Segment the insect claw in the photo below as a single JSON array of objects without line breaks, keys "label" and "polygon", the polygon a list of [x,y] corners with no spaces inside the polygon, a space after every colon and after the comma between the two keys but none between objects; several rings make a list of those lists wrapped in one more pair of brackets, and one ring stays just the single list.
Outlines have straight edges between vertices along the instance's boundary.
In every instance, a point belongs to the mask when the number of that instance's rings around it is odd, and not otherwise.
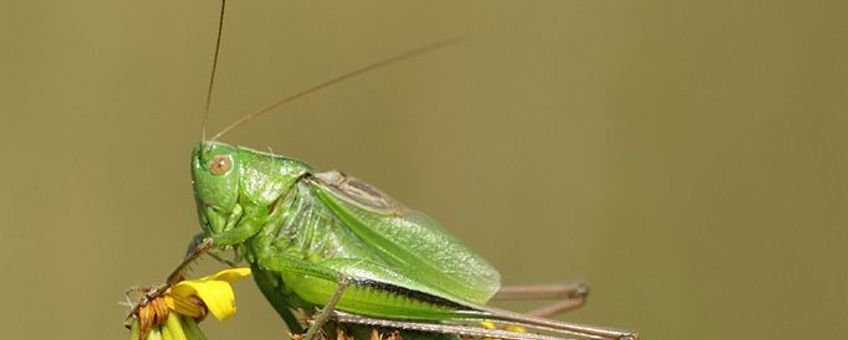
[{"label": "insect claw", "polygon": [[577,286],[574,291],[574,292],[568,297],[578,299],[583,299],[587,298],[590,292],[590,286],[584,283],[580,282],[576,284]]},{"label": "insect claw", "polygon": [[633,332],[622,335],[623,336],[619,337],[619,340],[638,340],[638,333],[634,332]]}]

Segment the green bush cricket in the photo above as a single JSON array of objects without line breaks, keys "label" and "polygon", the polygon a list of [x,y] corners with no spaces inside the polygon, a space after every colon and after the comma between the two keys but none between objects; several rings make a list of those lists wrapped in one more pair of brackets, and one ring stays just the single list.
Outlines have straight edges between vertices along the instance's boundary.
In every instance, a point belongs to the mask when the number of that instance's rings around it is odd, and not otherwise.
[{"label": "green bush cricket", "polygon": [[[192,152],[191,163],[194,192],[202,233],[196,237],[185,260],[167,280],[172,284],[188,263],[209,250],[231,249],[251,266],[257,285],[294,334],[309,339],[324,337],[327,325],[348,325],[349,329],[394,329],[407,338],[455,338],[459,336],[510,339],[559,339],[566,337],[593,339],[637,339],[634,332],[573,324],[541,318],[580,306],[585,296],[585,286],[575,285],[501,288],[499,274],[491,265],[452,236],[434,220],[423,213],[406,208],[373,186],[337,171],[317,172],[308,164],[291,158],[218,142],[219,138],[236,126],[292,100],[363,73],[450,43],[445,41],[419,48],[367,66],[299,92],[244,117],[207,140],[205,128],[210,106],[226,5],[224,0],[221,5],[217,40],[207,96],[203,136]],[[507,298],[545,297],[564,297],[563,302],[527,315],[496,309],[485,304],[494,297]],[[482,327],[484,321],[499,325],[520,325],[530,332]],[[319,309],[307,325],[297,311],[310,312]]]}]

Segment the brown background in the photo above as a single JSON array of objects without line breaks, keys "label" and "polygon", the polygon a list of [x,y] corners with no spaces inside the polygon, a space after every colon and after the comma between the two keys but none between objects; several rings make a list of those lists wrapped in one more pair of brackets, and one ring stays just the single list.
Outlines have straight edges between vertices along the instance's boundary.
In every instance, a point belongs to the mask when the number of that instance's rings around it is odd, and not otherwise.
[{"label": "brown background", "polygon": [[[848,9],[845,2],[739,1],[477,1],[377,2],[231,1],[211,131],[279,96],[413,46],[457,34],[466,35],[466,42],[365,76],[304,99],[234,132],[225,141],[302,158],[322,169],[340,169],[375,184],[407,204],[430,213],[500,269],[506,283],[588,280],[594,288],[589,305],[564,319],[637,329],[648,339],[757,339],[841,338],[848,336],[848,231],[848,136]],[[126,286],[156,283],[172,266],[197,230],[187,159],[198,137],[217,8],[217,1],[50,1],[10,0],[0,5],[0,140],[3,146],[0,241],[3,264],[0,332],[3,338],[115,339],[127,336],[120,326],[125,309],[118,304]],[[249,280],[237,285],[240,313],[228,323],[205,323],[211,339],[280,338],[285,329]],[[200,275],[218,268],[209,262],[197,270]]]}]

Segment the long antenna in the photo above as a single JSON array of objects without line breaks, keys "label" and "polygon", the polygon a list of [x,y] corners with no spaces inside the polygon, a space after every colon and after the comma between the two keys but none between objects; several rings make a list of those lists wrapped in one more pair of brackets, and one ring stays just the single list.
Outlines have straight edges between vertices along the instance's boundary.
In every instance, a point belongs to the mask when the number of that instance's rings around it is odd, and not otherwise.
[{"label": "long antenna", "polygon": [[211,141],[217,140],[234,128],[267,112],[282,105],[304,96],[318,91],[340,82],[379,68],[385,67],[400,61],[417,56],[430,51],[447,46],[462,40],[462,37],[452,37],[412,49],[400,54],[372,63],[355,70],[316,84],[302,90],[289,95],[258,110],[246,115],[224,128],[211,139]]},{"label": "long antenna", "polygon": [[201,141],[206,141],[206,130],[208,118],[210,112],[213,90],[217,67],[219,53],[222,39],[222,35],[225,15],[226,0],[222,0],[221,3],[219,18],[216,43],[213,56],[213,60],[210,75],[205,104],[205,109],[202,124],[202,130]]}]

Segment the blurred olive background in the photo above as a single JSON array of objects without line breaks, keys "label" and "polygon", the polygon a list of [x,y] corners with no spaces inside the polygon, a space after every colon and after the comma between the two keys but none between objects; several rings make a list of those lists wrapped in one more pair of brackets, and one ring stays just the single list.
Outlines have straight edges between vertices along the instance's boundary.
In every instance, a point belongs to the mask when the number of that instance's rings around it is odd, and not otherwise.
[{"label": "blurred olive background", "polygon": [[[230,1],[210,128],[213,132],[242,115],[288,93],[406,49],[450,36],[465,35],[466,42],[352,80],[301,100],[232,132],[225,141],[305,159],[320,169],[339,169],[375,184],[408,205],[429,212],[501,270],[505,284],[585,280],[594,286],[588,305],[563,319],[639,330],[648,339],[841,338],[848,336],[848,231],[848,19],[848,5],[841,1],[800,2],[554,1],[301,2],[281,0]],[[8,0],[0,4],[0,141],[4,146],[0,200],[4,299],[0,319],[4,338],[123,339],[121,297],[128,286],[158,283],[177,261],[191,237],[198,231],[188,167],[190,149],[197,143],[216,24],[218,1],[54,1]],[[281,339],[286,329],[249,280],[237,284],[239,314],[226,324],[204,323],[212,339]],[[205,274],[220,267],[208,261],[195,272]]]}]

